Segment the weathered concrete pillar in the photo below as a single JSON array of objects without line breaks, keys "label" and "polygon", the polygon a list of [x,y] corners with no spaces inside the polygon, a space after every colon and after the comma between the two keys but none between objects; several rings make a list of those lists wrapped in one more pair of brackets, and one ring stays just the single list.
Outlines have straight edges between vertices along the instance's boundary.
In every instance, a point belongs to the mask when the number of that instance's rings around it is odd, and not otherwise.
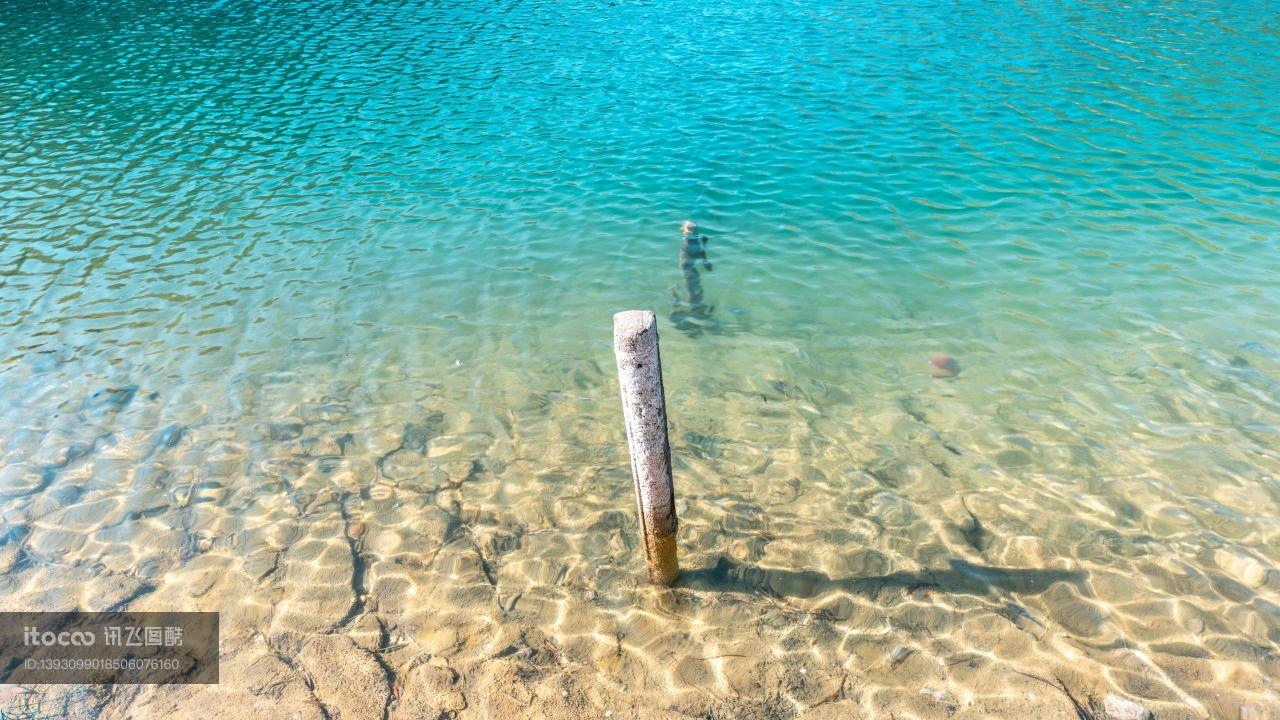
[{"label": "weathered concrete pillar", "polygon": [[614,347],[641,527],[650,581],[663,585],[673,585],[679,574],[676,549],[677,518],[671,468],[664,394],[655,313],[648,311],[625,311],[614,315]]}]

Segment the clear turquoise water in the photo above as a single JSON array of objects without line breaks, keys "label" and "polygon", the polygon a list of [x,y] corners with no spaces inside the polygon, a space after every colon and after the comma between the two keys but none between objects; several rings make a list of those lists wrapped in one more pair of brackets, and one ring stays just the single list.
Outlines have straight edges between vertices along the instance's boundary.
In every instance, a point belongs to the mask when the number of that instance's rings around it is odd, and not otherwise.
[{"label": "clear turquoise water", "polygon": [[[1280,635],[1280,455],[1280,311],[1274,290],[1280,266],[1280,8],[1273,3],[1131,2],[724,3],[54,2],[0,7],[0,490],[15,588],[58,556],[92,577],[106,553],[91,538],[107,529],[140,547],[132,509],[151,511],[153,490],[185,537],[230,537],[273,491],[281,457],[321,465],[335,453],[282,448],[265,425],[298,419],[304,439],[340,438],[354,479],[341,497],[343,516],[386,517],[375,492],[402,427],[436,411],[463,455],[425,463],[481,461],[490,479],[441,491],[413,475],[399,490],[461,516],[542,497],[528,531],[630,507],[609,346],[612,312],[639,307],[660,311],[678,477],[691,500],[684,522],[692,567],[706,566],[756,532],[697,509],[741,500],[774,517],[763,552],[735,558],[769,569],[819,570],[834,578],[927,569],[956,556],[983,566],[1087,570],[1091,585],[1071,590],[1109,619],[1080,626],[1077,605],[1036,597],[1017,600],[1066,634],[1140,645],[1176,690],[1149,690],[1151,701],[1229,716],[1274,712]],[[670,325],[669,286],[679,282],[680,221],[700,222],[715,269],[701,277],[715,322],[705,333]],[[1137,598],[1194,606],[1223,643],[1206,645],[1202,634],[1142,636],[1159,612]],[[638,560],[579,541],[549,552],[570,564],[637,574]],[[955,533],[960,497],[994,534],[991,546],[967,548]],[[1097,686],[1142,695],[1121,660],[1095,655]],[[117,520],[63,520],[54,509],[109,498]],[[186,555],[115,568],[124,576],[181,571]],[[1194,646],[1210,660],[1197,681],[1168,668]],[[1205,674],[1238,672],[1237,693],[1215,701]],[[766,490],[795,478],[813,494],[785,504]],[[934,356],[953,355],[963,369],[953,380],[930,377]],[[843,561],[849,544],[876,546],[884,564]],[[122,408],[92,400],[104,388],[138,387]],[[859,653],[810,639],[835,667]],[[181,499],[208,481],[219,487],[203,509]],[[365,590],[377,596],[377,551],[366,552]],[[869,697],[895,688],[887,670],[865,680]],[[1172,590],[1156,565],[1200,578]],[[947,675],[953,693],[985,696],[970,680]],[[559,580],[524,580],[570,603]],[[491,568],[522,568],[518,554],[485,559]],[[1089,551],[1102,535],[1130,550]],[[169,427],[183,429],[176,448],[162,442]],[[1135,578],[1123,592],[1106,574]]]}]

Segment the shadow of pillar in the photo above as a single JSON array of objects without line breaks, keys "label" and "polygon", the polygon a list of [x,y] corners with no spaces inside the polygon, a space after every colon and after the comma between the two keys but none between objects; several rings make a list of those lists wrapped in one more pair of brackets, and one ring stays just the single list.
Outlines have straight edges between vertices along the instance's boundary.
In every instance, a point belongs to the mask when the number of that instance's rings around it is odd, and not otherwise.
[{"label": "shadow of pillar", "polygon": [[792,571],[760,567],[737,562],[721,555],[714,566],[684,571],[679,585],[692,590],[757,594],[783,599],[807,599],[838,591],[874,598],[887,589],[911,590],[929,588],[946,593],[986,596],[996,591],[1026,595],[1040,594],[1055,583],[1065,582],[1080,588],[1086,574],[1079,571],[1016,569],[976,565],[960,559],[949,559],[950,569],[921,571],[917,573],[901,572],[869,577],[834,579],[818,571]]}]

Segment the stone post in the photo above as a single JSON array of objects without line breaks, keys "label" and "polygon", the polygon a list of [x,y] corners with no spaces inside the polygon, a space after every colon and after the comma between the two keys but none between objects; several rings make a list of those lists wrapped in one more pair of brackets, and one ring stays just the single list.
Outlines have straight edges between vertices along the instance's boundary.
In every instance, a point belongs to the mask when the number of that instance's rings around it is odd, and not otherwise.
[{"label": "stone post", "polygon": [[648,311],[625,311],[614,315],[614,343],[627,436],[650,582],[670,586],[679,576],[676,549],[677,518],[672,478],[664,394],[655,313]]}]

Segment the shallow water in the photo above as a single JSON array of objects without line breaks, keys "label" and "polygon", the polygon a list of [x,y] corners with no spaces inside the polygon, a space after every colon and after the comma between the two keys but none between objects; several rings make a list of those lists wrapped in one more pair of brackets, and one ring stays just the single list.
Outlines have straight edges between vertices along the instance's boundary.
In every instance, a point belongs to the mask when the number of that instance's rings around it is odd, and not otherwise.
[{"label": "shallow water", "polygon": [[[961,2],[816,8],[782,1],[721,4],[293,2],[7,4],[0,12],[0,580],[4,609],[191,609],[223,612],[224,683],[214,688],[122,688],[64,699],[76,714],[207,714],[211,697],[233,707],[398,713],[741,717],[1072,717],[1068,697],[1025,673],[1063,682],[1083,702],[1117,692],[1169,717],[1280,718],[1280,452],[1280,310],[1272,290],[1280,268],[1280,114],[1271,98],[1280,79],[1277,9],[1267,4]],[[672,593],[645,587],[610,342],[613,311],[658,310],[681,520],[682,584]],[[669,287],[681,283],[679,223],[698,219],[715,269],[701,272],[710,318],[673,317]],[[352,700],[316,668],[346,664],[380,678]],[[955,357],[959,374],[935,379],[938,356]]]}]

